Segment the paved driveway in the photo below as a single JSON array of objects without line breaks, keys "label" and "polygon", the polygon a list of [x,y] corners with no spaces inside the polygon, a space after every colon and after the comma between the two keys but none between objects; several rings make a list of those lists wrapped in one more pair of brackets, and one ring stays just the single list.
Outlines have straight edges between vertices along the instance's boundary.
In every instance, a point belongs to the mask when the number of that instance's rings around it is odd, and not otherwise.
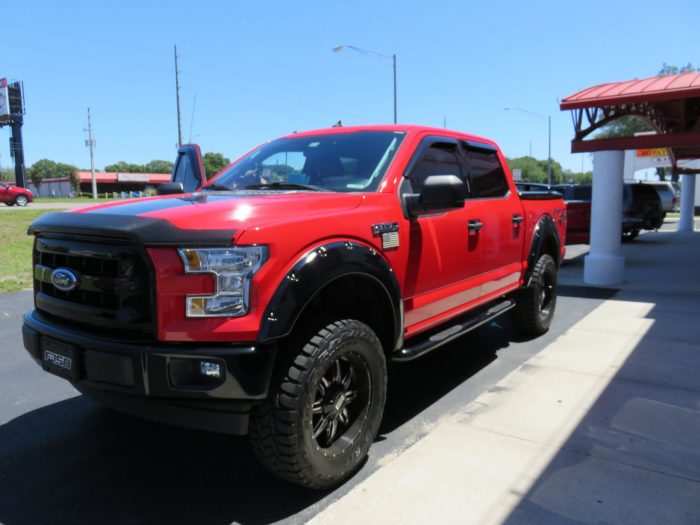
[{"label": "paved driveway", "polygon": [[492,323],[415,362],[391,367],[388,404],[379,436],[364,467],[350,482],[330,493],[309,492],[277,480],[256,465],[245,439],[176,428],[144,421],[102,409],[80,395],[67,382],[43,372],[23,350],[21,340],[21,314],[33,306],[30,292],[0,295],[0,338],[3,342],[0,367],[0,523],[232,523],[305,523],[424,437],[445,418],[459,411],[557,338],[610,294],[571,287],[562,287],[557,315],[550,333],[531,341],[514,338],[506,319]]}]

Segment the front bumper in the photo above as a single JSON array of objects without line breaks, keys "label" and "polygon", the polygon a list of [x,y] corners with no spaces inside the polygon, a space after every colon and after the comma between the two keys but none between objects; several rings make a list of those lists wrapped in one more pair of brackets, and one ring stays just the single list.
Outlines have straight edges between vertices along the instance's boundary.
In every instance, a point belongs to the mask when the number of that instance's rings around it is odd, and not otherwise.
[{"label": "front bumper", "polygon": [[[37,363],[43,366],[45,348],[67,348],[75,362],[69,378],[64,375],[78,390],[101,403],[124,412],[165,423],[227,433],[243,434],[247,432],[249,412],[253,405],[267,396],[277,351],[276,345],[228,345],[200,343],[169,344],[124,342],[104,339],[59,325],[35,310],[26,314],[22,331],[24,346]],[[221,372],[220,378],[202,376],[198,370],[201,361],[219,364]]]}]

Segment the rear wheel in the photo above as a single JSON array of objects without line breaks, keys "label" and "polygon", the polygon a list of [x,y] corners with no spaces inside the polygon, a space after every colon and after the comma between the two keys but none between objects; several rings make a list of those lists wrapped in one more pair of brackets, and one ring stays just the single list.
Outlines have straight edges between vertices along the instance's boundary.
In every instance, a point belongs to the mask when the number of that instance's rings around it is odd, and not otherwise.
[{"label": "rear wheel", "polygon": [[549,330],[556,306],[557,294],[557,268],[553,258],[547,254],[543,254],[538,259],[533,269],[530,283],[528,287],[521,290],[517,297],[517,303],[512,316],[514,323],[522,332],[533,335],[541,335]]},{"label": "rear wheel", "polygon": [[15,203],[19,206],[23,207],[27,205],[28,203],[28,198],[24,195],[18,195],[15,199]]},{"label": "rear wheel", "polygon": [[639,236],[640,232],[640,229],[631,229],[633,230],[623,231],[622,236],[622,240],[625,241],[630,241],[635,239]]},{"label": "rear wheel", "polygon": [[292,357],[270,398],[253,411],[249,434],[253,450],[261,463],[273,473],[289,481],[309,488],[322,489],[334,486],[351,476],[362,463],[377,433],[383,412],[386,395],[386,363],[381,345],[376,335],[367,325],[355,320],[343,320],[332,323],[320,330]]}]

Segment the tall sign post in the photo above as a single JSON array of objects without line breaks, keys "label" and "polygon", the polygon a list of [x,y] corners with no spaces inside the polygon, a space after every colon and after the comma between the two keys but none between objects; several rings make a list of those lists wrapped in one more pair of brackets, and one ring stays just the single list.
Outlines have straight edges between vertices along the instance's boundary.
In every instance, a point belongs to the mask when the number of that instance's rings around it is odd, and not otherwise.
[{"label": "tall sign post", "polygon": [[10,149],[10,153],[14,160],[16,185],[20,187],[26,187],[26,170],[24,160],[24,155],[22,135],[22,128],[24,112],[23,88],[20,82],[8,83],[7,78],[0,78],[0,127],[7,125],[11,126]]}]

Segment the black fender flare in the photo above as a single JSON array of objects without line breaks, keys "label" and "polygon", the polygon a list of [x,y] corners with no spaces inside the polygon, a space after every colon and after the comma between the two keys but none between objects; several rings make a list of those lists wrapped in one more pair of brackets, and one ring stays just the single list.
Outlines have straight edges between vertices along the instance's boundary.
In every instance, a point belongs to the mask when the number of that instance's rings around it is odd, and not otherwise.
[{"label": "black fender flare", "polygon": [[306,306],[322,288],[338,278],[353,275],[360,275],[374,280],[384,291],[392,306],[394,327],[394,347],[388,350],[393,351],[403,344],[403,303],[399,283],[392,268],[377,251],[370,247],[353,241],[334,241],[314,247],[299,258],[279,285],[264,312],[258,336],[258,342],[265,342],[283,337],[289,334]]},{"label": "black fender flare", "polygon": [[558,268],[560,264],[560,256],[561,242],[556,224],[553,218],[549,215],[544,215],[539,220],[535,227],[527,260],[527,266],[525,274],[524,286],[529,286],[533,269],[538,259],[543,252],[548,239],[553,238],[555,245],[555,253],[553,257]]}]

